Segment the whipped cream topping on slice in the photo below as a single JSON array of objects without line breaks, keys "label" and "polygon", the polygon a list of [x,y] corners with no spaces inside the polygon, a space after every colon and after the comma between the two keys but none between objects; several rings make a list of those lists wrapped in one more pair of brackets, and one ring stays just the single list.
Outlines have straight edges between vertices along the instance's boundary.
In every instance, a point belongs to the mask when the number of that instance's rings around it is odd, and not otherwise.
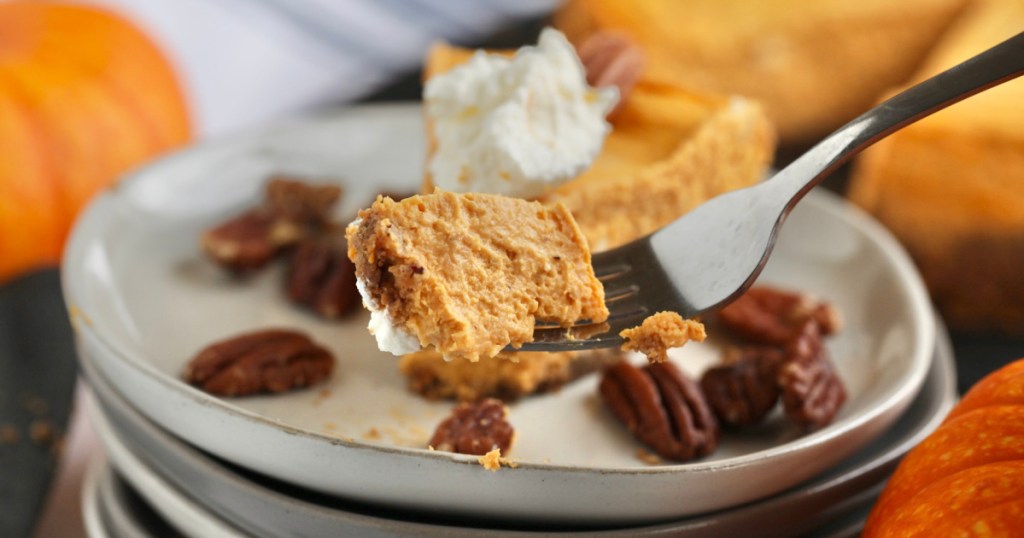
[{"label": "whipped cream topping on slice", "polygon": [[459,192],[482,192],[529,198],[536,197],[585,171],[596,158],[611,127],[605,117],[619,99],[615,87],[596,89],[587,86],[584,69],[573,47],[559,31],[549,28],[542,31],[536,47],[523,47],[511,58],[479,51],[466,63],[428,81],[424,91],[426,114],[432,120],[437,149],[428,165],[433,183],[444,190]]}]

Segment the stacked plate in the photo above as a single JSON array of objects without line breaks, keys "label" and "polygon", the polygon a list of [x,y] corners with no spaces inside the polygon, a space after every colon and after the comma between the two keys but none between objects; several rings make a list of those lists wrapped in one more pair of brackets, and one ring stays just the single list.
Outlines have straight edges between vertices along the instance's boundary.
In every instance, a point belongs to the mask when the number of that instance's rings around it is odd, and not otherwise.
[{"label": "stacked plate", "polygon": [[[97,199],[78,222],[65,257],[64,288],[75,328],[82,367],[97,396],[93,414],[110,463],[97,466],[83,501],[93,535],[162,536],[169,528],[189,536],[479,535],[521,533],[716,536],[720,535],[855,534],[878,489],[901,455],[936,426],[956,398],[952,358],[933,317],[922,282],[904,252],[877,224],[828,193],[811,193],[790,217],[760,281],[820,295],[838,306],[847,323],[828,345],[850,397],[834,423],[811,434],[798,431],[778,413],[755,429],[726,433],[716,454],[696,463],[649,465],[636,456],[640,447],[599,404],[593,375],[557,391],[511,404],[510,419],[518,431],[510,468],[487,472],[471,457],[425,449],[431,430],[449,412],[451,403],[428,402],[407,391],[394,358],[378,352],[362,317],[334,323],[318,320],[290,306],[282,297],[280,267],[240,280],[228,278],[201,258],[196,241],[203,230],[257,201],[264,178],[278,173],[340,183],[346,191],[339,217],[350,216],[380,191],[415,191],[419,185],[425,145],[417,106],[351,108],[194,148],[151,165]],[[180,381],[182,367],[201,347],[241,332],[270,326],[298,328],[336,352],[337,371],[324,386],[279,395],[224,399],[206,394]],[[693,375],[718,359],[714,345],[691,345],[671,357]]]}]

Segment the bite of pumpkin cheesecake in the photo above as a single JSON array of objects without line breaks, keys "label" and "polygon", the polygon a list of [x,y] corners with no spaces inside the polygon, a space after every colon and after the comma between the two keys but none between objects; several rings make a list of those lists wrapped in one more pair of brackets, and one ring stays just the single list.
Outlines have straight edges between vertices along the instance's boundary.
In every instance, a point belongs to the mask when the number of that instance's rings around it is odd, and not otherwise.
[{"label": "bite of pumpkin cheesecake", "polygon": [[380,196],[370,208],[362,210],[347,230],[348,254],[355,266],[358,288],[371,315],[370,327],[381,349],[398,355],[430,347],[445,357],[474,361],[495,356],[507,346],[518,347],[531,340],[537,320],[568,327],[582,320],[600,323],[607,319],[603,288],[594,275],[588,245],[570,213],[560,203],[549,207],[537,202],[491,194],[457,194],[438,190],[431,194],[414,196],[398,201]]}]

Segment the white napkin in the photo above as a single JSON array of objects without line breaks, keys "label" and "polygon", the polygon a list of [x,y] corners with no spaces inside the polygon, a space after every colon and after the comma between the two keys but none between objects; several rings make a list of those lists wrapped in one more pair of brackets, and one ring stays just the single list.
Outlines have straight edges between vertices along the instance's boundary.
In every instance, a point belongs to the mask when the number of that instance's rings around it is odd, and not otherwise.
[{"label": "white napkin", "polygon": [[356,99],[372,92],[395,78],[418,67],[429,44],[438,39],[473,44],[516,18],[535,17],[552,10],[561,0],[78,0],[107,7],[134,21],[156,41],[175,65],[188,97],[198,137],[216,134],[257,123],[312,105]]}]

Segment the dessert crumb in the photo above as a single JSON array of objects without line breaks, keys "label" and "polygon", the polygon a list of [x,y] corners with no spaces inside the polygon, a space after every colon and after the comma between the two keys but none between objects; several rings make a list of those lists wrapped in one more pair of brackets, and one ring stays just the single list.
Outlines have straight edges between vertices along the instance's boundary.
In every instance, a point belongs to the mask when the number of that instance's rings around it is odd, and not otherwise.
[{"label": "dessert crumb", "polygon": [[370,440],[379,440],[382,438],[382,434],[376,427],[372,427],[362,435],[363,439]]},{"label": "dessert crumb", "polygon": [[488,452],[478,458],[478,462],[486,469],[490,471],[495,472],[500,469],[502,463],[501,452],[501,448],[496,448]]},{"label": "dessert crumb", "polygon": [[676,312],[662,311],[646,318],[640,326],[621,331],[620,335],[625,341],[621,348],[625,351],[638,351],[646,355],[650,363],[664,362],[668,360],[667,349],[681,347],[691,340],[701,342],[706,338],[706,332],[702,323],[696,320],[684,319]]},{"label": "dessert crumb", "polygon": [[77,328],[80,323],[87,326],[91,327],[93,324],[92,320],[86,315],[75,304],[71,304],[68,308],[69,317],[73,328]]},{"label": "dessert crumb", "polygon": [[9,424],[0,425],[0,445],[12,445],[20,441],[21,436],[19,430],[13,425]]},{"label": "dessert crumb", "polygon": [[656,465],[660,465],[664,462],[659,456],[640,447],[635,454],[637,459],[646,464],[654,466]]},{"label": "dessert crumb", "polygon": [[54,441],[55,437],[55,430],[52,423],[47,420],[35,420],[31,422],[29,430],[29,436],[36,444],[46,444]]},{"label": "dessert crumb", "polygon": [[49,410],[49,406],[46,400],[39,396],[25,393],[21,398],[22,407],[36,417],[40,417],[46,415]]},{"label": "dessert crumb", "polygon": [[322,388],[313,399],[313,406],[319,406],[328,398],[333,394],[330,388]]}]

